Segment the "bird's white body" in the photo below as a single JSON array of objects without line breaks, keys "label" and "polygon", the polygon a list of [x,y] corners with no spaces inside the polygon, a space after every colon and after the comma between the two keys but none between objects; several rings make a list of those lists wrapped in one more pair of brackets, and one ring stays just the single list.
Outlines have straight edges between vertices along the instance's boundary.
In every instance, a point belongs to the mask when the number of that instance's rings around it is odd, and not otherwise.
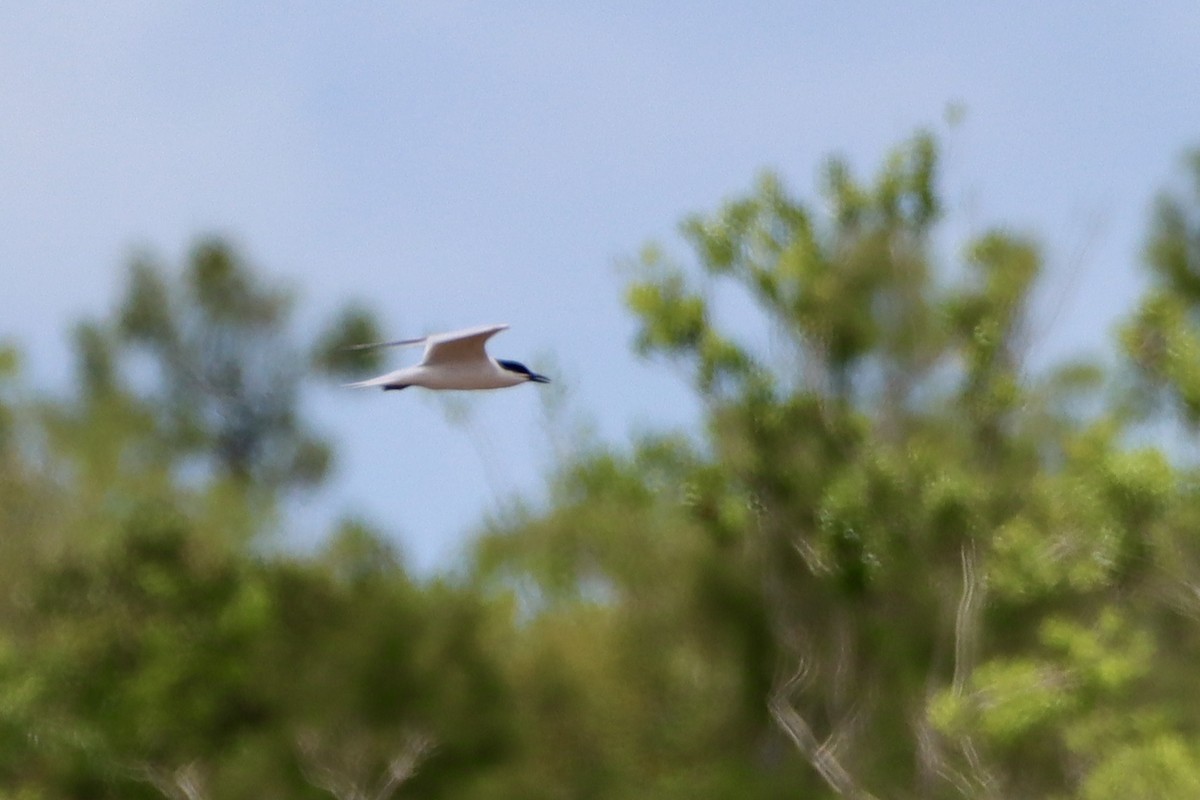
[{"label": "bird's white body", "polygon": [[477,390],[505,388],[528,382],[549,382],[546,378],[530,371],[518,362],[495,360],[487,354],[485,348],[487,340],[509,326],[501,324],[466,329],[447,333],[435,334],[417,339],[403,340],[356,346],[361,347],[425,345],[424,357],[419,364],[348,385],[354,388],[381,387],[385,389],[400,389],[415,386],[436,390]]},{"label": "bird's white body", "polygon": [[443,365],[431,367],[421,364],[401,369],[367,380],[350,384],[354,388],[367,388],[377,386],[396,388],[414,386],[437,390],[479,390],[511,387],[524,383],[527,379],[505,370],[489,358],[487,363],[464,365]]}]

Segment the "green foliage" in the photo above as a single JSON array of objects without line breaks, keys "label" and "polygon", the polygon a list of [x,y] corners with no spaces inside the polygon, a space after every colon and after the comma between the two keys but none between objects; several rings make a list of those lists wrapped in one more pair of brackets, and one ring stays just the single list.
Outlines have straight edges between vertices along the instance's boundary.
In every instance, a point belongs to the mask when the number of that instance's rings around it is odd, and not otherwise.
[{"label": "green foliage", "polygon": [[8,385],[19,372],[19,358],[17,349],[13,346],[0,341],[0,453],[3,453],[10,444],[11,430],[13,424],[11,407],[5,401],[8,391]]},{"label": "green foliage", "polygon": [[[1193,690],[1200,653],[1200,480],[1188,453],[1145,446],[1138,424],[1160,422],[1164,400],[1189,432],[1200,419],[1200,160],[1192,159],[1194,193],[1166,196],[1154,213],[1146,256],[1152,284],[1118,335],[1124,360],[1113,370],[1076,362],[1035,370],[1025,361],[1042,258],[1034,238],[991,229],[967,242],[957,263],[939,263],[932,243],[941,215],[936,142],[922,133],[898,148],[869,180],[833,159],[810,203],[767,174],[743,196],[681,224],[689,261],[647,246],[627,292],[641,354],[679,364],[702,400],[703,422],[692,431],[640,435],[626,451],[592,443],[555,469],[543,507],[514,506],[482,532],[468,573],[416,581],[384,534],[359,519],[339,523],[310,555],[270,549],[262,532],[283,527],[288,492],[321,483],[331,452],[300,413],[308,374],[367,370],[376,354],[344,347],[382,338],[370,313],[351,305],[309,343],[292,331],[293,297],[262,277],[226,242],[201,241],[178,273],[141,258],[110,318],[76,325],[77,391],[49,399],[26,387],[14,346],[0,347],[0,797],[21,798],[784,798],[1192,798],[1200,791],[1200,703]],[[729,291],[754,303],[766,325],[726,327],[719,312]]]},{"label": "green foliage", "polygon": [[1160,735],[1141,743],[1130,743],[1116,752],[1089,776],[1083,788],[1082,797],[1086,800],[1115,800],[1119,798],[1150,797],[1171,800],[1195,797],[1200,791],[1200,752],[1195,745],[1175,736]]},{"label": "green foliage", "polygon": [[[292,340],[291,321],[294,303],[290,293],[262,279],[231,245],[216,238],[197,243],[178,275],[151,259],[142,257],[132,263],[123,297],[110,322],[82,324],[76,331],[80,396],[76,406],[60,405],[52,411],[65,426],[94,412],[90,406],[110,408],[115,415],[137,414],[150,458],[205,472],[264,495],[280,488],[317,486],[324,478],[331,459],[330,446],[303,424],[297,410],[308,367]],[[322,341],[373,332],[376,326],[368,311],[345,309]],[[327,353],[317,352],[317,364],[329,371],[335,368]]]},{"label": "green foliage", "polygon": [[1146,250],[1146,261],[1150,269],[1153,285],[1121,332],[1121,344],[1149,390],[1170,399],[1187,426],[1194,430],[1200,422],[1200,309],[1200,151],[1191,153],[1187,163],[1190,185],[1188,195],[1163,194],[1158,200]]},{"label": "green foliage", "polygon": [[[60,400],[31,395],[20,384],[15,352],[5,348],[0,364],[0,417],[6,424],[0,448],[0,711],[0,795],[7,797],[321,797],[392,796],[402,783],[428,797],[460,796],[508,747],[509,693],[492,651],[510,620],[510,611],[458,586],[414,583],[383,538],[363,524],[347,523],[331,535],[327,550],[303,559],[267,549],[261,533],[275,528],[284,491],[319,479],[324,467],[305,465],[307,443],[316,441],[298,411],[305,366],[289,329],[290,298],[265,284],[226,244],[205,241],[178,277],[145,260],[133,264],[125,297],[111,319],[77,326],[78,393]],[[362,311],[341,317],[362,329],[374,324]]]},{"label": "green foliage", "polygon": [[[773,175],[710,215],[690,217],[680,229],[696,265],[670,261],[660,246],[647,247],[625,298],[639,322],[638,351],[683,365],[705,404],[704,428],[687,437],[641,440],[628,455],[594,451],[560,473],[549,511],[507,521],[481,540],[480,574],[530,603],[526,642],[543,648],[553,641],[544,626],[580,632],[558,648],[580,678],[564,705],[588,743],[568,741],[553,758],[562,774],[576,774],[584,761],[626,766],[581,779],[561,796],[604,781],[598,796],[620,796],[686,772],[695,796],[719,796],[732,779],[743,797],[830,793],[849,797],[1186,796],[1198,765],[1190,739],[1200,713],[1189,692],[1199,637],[1193,475],[1154,449],[1129,449],[1130,407],[1106,394],[1109,377],[1094,365],[1069,364],[1034,374],[1026,363],[1031,298],[1043,265],[1034,240],[993,229],[968,242],[958,270],[933,262],[930,238],[940,217],[935,143],[921,134],[890,156],[872,181],[861,181],[843,161],[830,161],[817,203],[793,198]],[[1150,266],[1165,277],[1121,339],[1148,381],[1189,408],[1194,313],[1185,273],[1195,239],[1191,211],[1177,200],[1159,209]],[[638,745],[655,756],[649,773],[633,755],[604,750],[606,733],[594,724],[601,703],[639,705],[669,720],[669,729]],[[712,310],[729,290],[751,298],[771,325],[770,346],[724,328]],[[723,741],[724,772],[704,772],[671,742]],[[648,679],[655,688],[636,700],[618,700]],[[699,653],[691,672],[672,671]]]},{"label": "green foliage", "polygon": [[293,302],[286,292],[261,282],[236,252],[224,242],[213,240],[200,242],[191,253],[186,269],[175,283],[168,280],[162,269],[145,260],[134,264],[125,298],[118,312],[116,347],[149,356],[153,364],[151,403],[167,412],[157,420],[163,436],[182,451],[204,454],[215,471],[238,482],[287,486],[313,484],[322,478],[329,458],[327,445],[297,425],[295,409],[303,364],[289,348],[287,326]]},{"label": "green foliage", "polygon": [[[395,564],[377,563],[369,576],[334,577],[323,563],[256,562],[201,537],[205,521],[180,519],[165,510],[145,509],[128,520],[120,543],[95,557],[62,559],[37,576],[38,593],[24,614],[30,625],[0,657],[0,689],[8,729],[23,729],[26,738],[12,763],[0,765],[5,783],[51,785],[62,793],[106,786],[140,796],[145,786],[190,766],[214,797],[255,797],[286,787],[300,792],[303,775],[321,776],[347,786],[373,786],[394,758],[418,741],[428,758],[415,782],[429,796],[441,796],[460,783],[464,764],[476,769],[503,750],[506,696],[496,670],[481,649],[483,626],[499,622],[476,599],[450,588],[418,589]],[[260,752],[253,760],[242,758],[248,749]]]},{"label": "green foliage", "polygon": [[331,325],[318,340],[313,351],[313,364],[328,374],[339,377],[356,376],[379,370],[381,363],[380,351],[376,349],[349,349],[356,345],[378,342],[384,338],[372,313],[361,307],[347,307],[340,312]]}]

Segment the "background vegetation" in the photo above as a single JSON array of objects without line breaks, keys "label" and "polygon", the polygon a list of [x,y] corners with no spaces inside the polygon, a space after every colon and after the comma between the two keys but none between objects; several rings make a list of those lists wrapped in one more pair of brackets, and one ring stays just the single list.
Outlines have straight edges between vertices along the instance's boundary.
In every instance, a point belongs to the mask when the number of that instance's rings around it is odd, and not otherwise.
[{"label": "background vegetation", "polygon": [[[125,295],[107,317],[76,326],[77,379],[71,395],[54,397],[24,383],[16,344],[0,348],[0,790],[5,798],[871,798],[1200,798],[1200,480],[1192,444],[1200,418],[1200,155],[1185,164],[1183,190],[1165,194],[1149,219],[1144,264],[1149,280],[1103,363],[1032,367],[1025,356],[1036,327],[1029,305],[1044,265],[1036,239],[999,228],[981,233],[954,259],[934,248],[941,213],[936,142],[921,134],[893,151],[870,179],[832,159],[812,200],[797,198],[770,175],[721,208],[683,221],[684,260],[647,246],[626,293],[643,355],[677,364],[704,403],[697,429],[642,436],[629,451],[591,445],[555,468],[549,502],[486,522],[466,571],[419,581],[407,572],[382,533],[353,522],[330,531],[320,552],[304,556],[273,544],[289,496],[320,486],[334,452],[303,417],[301,399],[311,382],[372,365],[348,362],[338,345],[377,336],[370,313],[348,309],[311,342],[293,330],[293,298],[263,281],[227,243],[203,240],[180,269],[143,260],[130,266]],[[758,309],[762,335],[745,337],[721,324],[720,308],[733,297]]]}]

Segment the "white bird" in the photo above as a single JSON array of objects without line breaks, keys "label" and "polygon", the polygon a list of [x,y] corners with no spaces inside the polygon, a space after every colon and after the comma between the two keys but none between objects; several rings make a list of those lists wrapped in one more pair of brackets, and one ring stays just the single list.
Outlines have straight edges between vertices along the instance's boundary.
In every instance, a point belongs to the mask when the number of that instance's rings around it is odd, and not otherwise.
[{"label": "white bird", "polygon": [[549,378],[533,372],[520,362],[489,357],[485,349],[486,340],[510,326],[499,324],[471,328],[412,339],[355,345],[349,349],[360,349],[376,347],[425,345],[424,356],[419,364],[401,369],[370,379],[348,384],[352,388],[381,387],[385,390],[399,390],[414,386],[438,390],[474,390],[504,388],[529,382],[548,383]]}]

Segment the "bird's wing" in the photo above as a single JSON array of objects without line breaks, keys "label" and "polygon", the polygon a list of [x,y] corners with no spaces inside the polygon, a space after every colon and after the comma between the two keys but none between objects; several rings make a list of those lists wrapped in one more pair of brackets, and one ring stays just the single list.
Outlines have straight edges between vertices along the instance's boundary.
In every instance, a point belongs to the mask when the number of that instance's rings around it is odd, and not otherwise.
[{"label": "bird's wing", "polygon": [[425,337],[426,346],[423,359],[421,363],[428,366],[453,363],[459,364],[488,359],[485,348],[486,341],[499,332],[508,328],[508,324],[498,324],[470,328],[452,332],[436,334]]},{"label": "bird's wing", "polygon": [[379,342],[348,345],[343,348],[345,350],[360,350],[381,347],[404,346],[413,346],[426,343],[429,337],[419,337],[419,338]]}]

